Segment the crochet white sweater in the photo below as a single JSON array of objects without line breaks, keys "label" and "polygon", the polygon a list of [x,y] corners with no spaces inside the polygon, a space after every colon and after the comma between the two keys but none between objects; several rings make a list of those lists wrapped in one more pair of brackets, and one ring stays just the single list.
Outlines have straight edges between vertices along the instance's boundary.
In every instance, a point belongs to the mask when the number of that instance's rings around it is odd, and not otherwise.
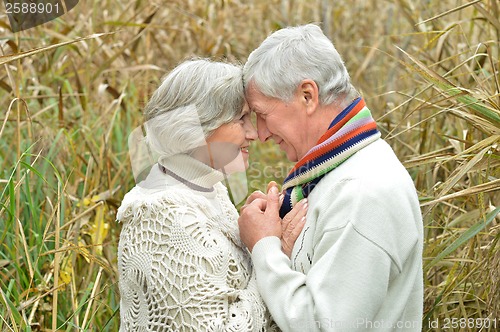
[{"label": "crochet white sweater", "polygon": [[162,162],[168,170],[166,175],[155,164],[146,180],[140,183],[125,196],[116,218],[123,223],[118,250],[119,287],[121,296],[120,309],[121,324],[120,331],[263,331],[276,330],[257,291],[256,282],[249,255],[239,237],[237,222],[238,215],[228,196],[227,189],[219,182],[224,178],[221,173],[183,154]]}]

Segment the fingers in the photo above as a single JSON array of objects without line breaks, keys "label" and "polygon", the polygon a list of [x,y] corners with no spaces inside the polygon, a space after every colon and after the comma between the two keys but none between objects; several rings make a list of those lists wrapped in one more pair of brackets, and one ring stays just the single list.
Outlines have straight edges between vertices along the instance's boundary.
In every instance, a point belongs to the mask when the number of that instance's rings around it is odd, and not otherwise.
[{"label": "fingers", "polygon": [[304,214],[302,217],[294,219],[295,223],[294,222],[290,223],[293,224],[293,227],[289,227],[289,234],[287,229],[287,243],[291,244],[292,249],[305,224],[306,220],[306,216]]},{"label": "fingers", "polygon": [[272,188],[271,187],[275,186],[273,187],[278,187],[277,183],[274,181],[270,181],[267,186],[267,188],[266,192],[270,192],[268,191]]},{"label": "fingers", "polygon": [[[271,181],[269,186],[267,187],[269,188],[267,198],[267,205],[265,208],[265,213],[267,217],[272,219],[279,218],[279,193],[278,188],[275,182]],[[275,185],[271,185],[272,182]]]},{"label": "fingers", "polygon": [[256,198],[266,199],[266,195],[261,191],[257,190],[259,191],[255,191],[247,198],[246,203],[246,204],[250,204],[253,200],[258,199]]},{"label": "fingers", "polygon": [[250,207],[253,209],[257,208],[258,209],[262,212],[264,212],[266,209],[267,203],[267,199],[257,198],[258,199],[254,199],[250,204],[245,204],[240,210],[240,212],[243,212],[243,210],[248,208]]},{"label": "fingers", "polygon": [[[275,217],[279,215],[279,208],[282,203],[284,198],[283,194],[278,194],[278,187],[276,181],[270,181],[267,187],[268,196],[260,191],[254,191],[247,199],[245,204],[240,208],[240,213],[245,209],[251,205],[259,208],[262,212],[266,211],[268,205],[268,201],[272,202],[270,210],[267,213],[268,216]],[[269,193],[272,191],[271,198]]]},{"label": "fingers", "polygon": [[[262,199],[266,200],[267,197],[263,192],[259,191],[254,191],[247,199],[244,205],[240,208],[240,212],[241,212],[246,208],[254,201],[258,199]],[[262,211],[266,210],[265,209],[265,206],[264,206]],[[260,202],[258,206],[261,206]]]},{"label": "fingers", "polygon": [[267,203],[267,199],[263,199],[259,198],[257,199],[255,199],[251,204],[252,206],[256,206],[258,208],[263,212],[266,210]]},{"label": "fingers", "polygon": [[[253,201],[256,199],[266,199],[267,197],[267,195],[261,191],[259,190],[255,191],[247,198],[247,199],[243,207],[247,206],[248,205]],[[266,193],[267,191],[268,193],[271,188],[272,187],[278,187],[277,183],[274,181],[270,181],[267,187]],[[280,199],[279,197],[280,206],[282,202],[284,197],[283,194],[280,194]]]},{"label": "fingers", "polygon": [[282,222],[282,247],[284,252],[290,257],[292,250],[296,240],[300,234],[305,224],[307,211],[308,207],[307,199],[303,199],[303,200],[296,204],[292,210],[285,217]]},{"label": "fingers", "polygon": [[[304,205],[307,205],[307,198],[305,198],[300,201],[300,202],[296,204],[292,210],[286,214],[282,221],[282,228],[284,232],[288,228],[290,223],[299,213],[303,212],[302,210]],[[307,210],[308,209],[304,210],[307,211]]]}]

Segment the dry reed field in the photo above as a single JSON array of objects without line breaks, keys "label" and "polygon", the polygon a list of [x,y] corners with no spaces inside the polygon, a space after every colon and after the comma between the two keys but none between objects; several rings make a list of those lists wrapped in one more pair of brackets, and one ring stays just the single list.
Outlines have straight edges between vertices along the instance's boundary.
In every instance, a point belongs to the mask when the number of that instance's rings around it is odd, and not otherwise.
[{"label": "dry reed field", "polygon": [[[496,0],[387,0],[383,1],[273,0],[201,0],[141,1],[81,1],[72,11],[49,23],[14,34],[0,5],[0,272],[0,331],[117,331],[119,326],[119,303],[116,250],[121,225],[115,222],[116,211],[124,194],[135,184],[128,158],[127,136],[141,121],[141,110],[162,77],[180,61],[194,56],[242,62],[272,30],[289,25],[320,22],[324,31],[333,41],[349,68],[354,86],[361,91],[383,134],[411,175],[418,190],[425,225],[424,272],[425,287],[424,330],[449,330],[492,331],[500,329],[500,92],[500,3]],[[251,166],[247,173],[249,190],[264,189],[268,180],[282,181],[291,165],[275,145],[256,142],[251,147]]]}]

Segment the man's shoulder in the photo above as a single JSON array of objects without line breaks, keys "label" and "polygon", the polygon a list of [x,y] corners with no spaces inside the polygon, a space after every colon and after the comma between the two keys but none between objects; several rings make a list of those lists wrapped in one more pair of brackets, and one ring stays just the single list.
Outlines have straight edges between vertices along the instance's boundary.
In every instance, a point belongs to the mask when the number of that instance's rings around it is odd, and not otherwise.
[{"label": "man's shoulder", "polygon": [[324,194],[331,192],[336,192],[340,188],[351,187],[355,186],[357,191],[358,187],[364,191],[367,190],[393,190],[399,188],[414,190],[414,185],[408,173],[395,154],[391,147],[383,140],[379,139],[356,153],[336,168],[325,175],[313,191],[312,196],[316,189]]},{"label": "man's shoulder", "polygon": [[399,268],[421,236],[422,231],[420,210],[415,187],[407,171],[399,161],[390,147],[384,141],[379,140],[359,151],[343,164],[326,175],[318,184],[309,197],[309,214],[315,221],[315,229],[316,237],[320,238],[325,232],[342,229],[350,224],[361,235],[387,252],[397,264]]},{"label": "man's shoulder", "polygon": [[418,198],[414,184],[410,176],[404,167],[399,161],[390,147],[384,140],[378,140],[358,152],[338,167],[327,174],[317,185],[309,196],[310,211],[312,208],[319,223],[323,223],[324,228],[339,227],[348,222],[352,222],[356,224],[367,222],[366,218],[355,218],[361,214],[371,215],[370,219],[375,218],[376,214],[384,214],[386,219],[389,215],[394,218],[408,211],[412,215],[417,213],[419,209]]}]

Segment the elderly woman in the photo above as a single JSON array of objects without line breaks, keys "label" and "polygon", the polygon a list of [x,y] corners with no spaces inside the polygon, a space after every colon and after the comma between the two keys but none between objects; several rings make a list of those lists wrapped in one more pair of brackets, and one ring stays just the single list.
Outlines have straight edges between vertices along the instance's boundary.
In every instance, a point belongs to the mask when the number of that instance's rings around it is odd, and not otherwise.
[{"label": "elderly woman", "polygon": [[[233,65],[202,60],[183,62],[167,76],[152,97],[145,110],[146,139],[151,149],[158,154],[158,163],[152,167],[147,177],[125,196],[116,218],[123,223],[118,251],[119,282],[121,298],[121,331],[263,331],[276,329],[257,291],[255,277],[248,252],[241,241],[237,224],[238,215],[221,180],[232,172],[245,170],[248,166],[248,147],[257,134],[250,120],[249,109],[244,100],[241,69]],[[302,228],[306,210],[299,207],[287,214],[289,234],[283,241],[288,244],[293,243]],[[262,205],[267,205],[263,193],[259,198]]]}]

